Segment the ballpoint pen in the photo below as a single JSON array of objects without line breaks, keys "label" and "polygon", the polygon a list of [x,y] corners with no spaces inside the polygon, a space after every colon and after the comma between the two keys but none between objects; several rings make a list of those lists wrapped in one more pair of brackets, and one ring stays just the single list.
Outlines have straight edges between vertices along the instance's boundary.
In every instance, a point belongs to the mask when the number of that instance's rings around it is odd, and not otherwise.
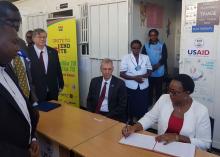
[{"label": "ballpoint pen", "polygon": [[126,124],[125,128],[126,126],[126,134],[128,131],[129,120],[128,122],[127,120]]}]

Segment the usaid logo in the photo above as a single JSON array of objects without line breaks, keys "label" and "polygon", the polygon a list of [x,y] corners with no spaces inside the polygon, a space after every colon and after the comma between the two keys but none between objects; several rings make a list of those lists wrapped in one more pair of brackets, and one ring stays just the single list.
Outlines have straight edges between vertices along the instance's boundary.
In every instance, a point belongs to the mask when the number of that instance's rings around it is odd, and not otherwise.
[{"label": "usaid logo", "polygon": [[194,56],[208,56],[210,55],[210,51],[206,49],[202,49],[202,48],[204,45],[204,40],[201,38],[197,38],[194,40],[194,44],[195,48],[193,49],[188,49],[187,53],[189,54],[187,55]]},{"label": "usaid logo", "polygon": [[204,46],[204,40],[202,38],[198,38],[194,40],[194,43],[195,47],[200,48]]}]

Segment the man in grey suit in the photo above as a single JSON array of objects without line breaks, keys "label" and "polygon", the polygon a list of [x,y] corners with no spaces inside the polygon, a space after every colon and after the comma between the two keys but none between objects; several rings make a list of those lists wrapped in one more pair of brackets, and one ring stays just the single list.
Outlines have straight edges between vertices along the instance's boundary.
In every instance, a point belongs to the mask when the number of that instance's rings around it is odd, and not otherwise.
[{"label": "man in grey suit", "polygon": [[89,111],[101,114],[108,117],[119,121],[124,122],[126,121],[127,111],[126,113],[127,103],[127,96],[126,89],[124,81],[112,75],[113,69],[114,69],[112,60],[106,58],[106,59],[102,60],[101,64],[100,69],[102,73],[102,76],[93,78],[90,84],[89,91],[87,99],[87,107]]}]

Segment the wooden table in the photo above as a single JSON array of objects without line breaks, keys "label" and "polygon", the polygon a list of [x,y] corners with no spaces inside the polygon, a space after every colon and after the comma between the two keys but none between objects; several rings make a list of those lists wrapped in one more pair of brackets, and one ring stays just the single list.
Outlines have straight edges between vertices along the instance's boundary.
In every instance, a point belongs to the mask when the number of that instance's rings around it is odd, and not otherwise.
[{"label": "wooden table", "polygon": [[[121,130],[124,125],[125,124],[120,123],[111,128],[107,130],[101,134],[81,144],[74,148],[73,149],[73,150],[76,154],[76,156],[93,157],[144,157],[148,157],[146,156],[153,157],[165,157],[168,155],[160,154],[155,152],[149,151],[142,149],[126,145],[120,144],[118,142],[121,138],[122,137],[121,132]],[[217,156],[204,151],[198,149],[197,151],[196,149],[196,157],[217,157]],[[152,136],[152,133],[145,132],[141,132],[145,134],[151,134]]]},{"label": "wooden table", "polygon": [[62,106],[58,108],[48,112],[40,112],[40,117],[37,129],[38,133],[39,133],[43,135],[49,139],[68,149],[69,150],[74,147],[80,144],[110,128],[118,123],[118,122],[105,117],[104,116],[88,112],[72,106],[68,105],[60,105]]}]

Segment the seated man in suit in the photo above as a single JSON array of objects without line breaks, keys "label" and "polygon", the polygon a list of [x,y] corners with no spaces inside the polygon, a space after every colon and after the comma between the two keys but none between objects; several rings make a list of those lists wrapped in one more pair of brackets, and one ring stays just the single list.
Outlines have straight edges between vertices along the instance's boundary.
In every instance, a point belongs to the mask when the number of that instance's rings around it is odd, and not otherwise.
[{"label": "seated man in suit", "polygon": [[33,139],[34,134],[36,126],[36,120],[30,103],[26,101],[25,97],[23,93],[18,85],[17,79],[12,69],[8,68],[5,68],[13,58],[17,56],[17,53],[19,49],[18,42],[18,37],[16,32],[14,28],[10,27],[5,23],[0,20],[0,81],[0,140],[0,156],[9,157],[35,157],[39,156],[39,145]]},{"label": "seated man in suit", "polygon": [[32,37],[35,44],[29,49],[29,55],[31,62],[31,72],[32,80],[36,90],[36,94],[40,102],[45,101],[54,100],[58,100],[58,96],[59,92],[63,89],[64,85],[63,77],[61,68],[58,55],[58,52],[54,49],[46,45],[47,34],[45,30],[40,28],[33,30],[33,34]]},{"label": "seated man in suit", "polygon": [[126,118],[126,117],[127,95],[124,81],[112,75],[113,69],[114,69],[112,60],[108,59],[104,59],[101,63],[100,69],[102,74],[102,76],[93,78],[90,84],[89,91],[87,99],[87,106],[88,110],[92,112],[99,113],[110,118],[120,121],[125,122]]}]

